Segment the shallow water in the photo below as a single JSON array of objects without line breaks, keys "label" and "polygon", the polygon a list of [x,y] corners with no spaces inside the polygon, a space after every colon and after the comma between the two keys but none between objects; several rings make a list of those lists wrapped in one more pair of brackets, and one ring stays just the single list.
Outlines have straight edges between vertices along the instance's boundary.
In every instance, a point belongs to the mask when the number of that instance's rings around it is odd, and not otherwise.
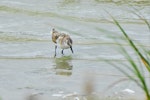
[{"label": "shallow water", "polygon": [[[91,1],[87,0],[80,1],[80,0],[60,0],[46,0],[42,1],[38,0],[1,0],[0,3],[0,64],[0,98],[3,100],[21,100],[28,99],[25,97],[38,98],[44,100],[59,100],[63,99],[68,100],[77,99],[85,100],[92,97],[88,96],[86,92],[91,91],[86,88],[86,84],[91,84],[92,92],[92,96],[95,98],[111,100],[136,99],[142,100],[144,94],[142,93],[141,89],[132,82],[126,79],[126,77],[112,66],[106,63],[106,60],[112,61],[118,64],[121,63],[127,63],[124,57],[118,50],[118,44],[110,37],[113,36],[117,37],[121,35],[121,33],[115,25],[111,23],[112,19],[110,17],[105,11],[106,10],[119,20],[124,28],[132,39],[140,46],[137,47],[143,46],[149,49],[150,39],[149,31],[147,27],[137,16],[130,12],[133,9],[129,5],[118,2],[116,4],[112,2],[100,2],[100,0]],[[74,54],[71,54],[71,50],[64,50],[64,56],[61,55],[59,47],[56,53],[58,53],[56,58],[54,58],[54,45],[51,40],[51,36],[50,32],[53,27],[60,31],[64,31],[71,35],[74,45],[73,43]],[[135,1],[131,4],[141,12],[146,19],[150,20],[149,11],[150,7],[146,1],[141,3]],[[135,54],[125,41],[119,40],[119,42],[126,47],[129,52],[137,62]],[[134,93],[127,92],[128,89],[134,91]],[[113,85],[117,80],[121,80],[117,84]]]}]

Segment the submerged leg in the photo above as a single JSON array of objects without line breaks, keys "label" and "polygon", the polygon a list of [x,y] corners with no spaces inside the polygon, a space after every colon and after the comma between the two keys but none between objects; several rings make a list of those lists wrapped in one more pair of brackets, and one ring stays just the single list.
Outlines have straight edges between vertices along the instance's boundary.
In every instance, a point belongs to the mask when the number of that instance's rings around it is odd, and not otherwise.
[{"label": "submerged leg", "polygon": [[55,45],[55,53],[54,57],[56,57],[56,53],[57,45]]},{"label": "submerged leg", "polygon": [[73,50],[71,45],[70,48],[73,54]]},{"label": "submerged leg", "polygon": [[63,50],[64,50],[63,48],[61,52],[62,54],[63,55],[64,55]]}]

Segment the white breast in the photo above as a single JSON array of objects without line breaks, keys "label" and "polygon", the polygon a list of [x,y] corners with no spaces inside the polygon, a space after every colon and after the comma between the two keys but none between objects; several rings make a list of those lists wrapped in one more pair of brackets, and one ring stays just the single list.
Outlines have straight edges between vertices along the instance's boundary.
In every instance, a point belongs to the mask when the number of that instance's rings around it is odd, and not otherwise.
[{"label": "white breast", "polygon": [[67,44],[67,42],[69,40],[66,40],[60,41],[64,38],[60,36],[57,41],[57,46],[61,48],[62,49],[67,49],[71,47]]},{"label": "white breast", "polygon": [[61,45],[60,43],[60,47],[63,49],[67,49],[71,47],[67,44],[67,41],[64,41],[64,43],[63,41]]}]

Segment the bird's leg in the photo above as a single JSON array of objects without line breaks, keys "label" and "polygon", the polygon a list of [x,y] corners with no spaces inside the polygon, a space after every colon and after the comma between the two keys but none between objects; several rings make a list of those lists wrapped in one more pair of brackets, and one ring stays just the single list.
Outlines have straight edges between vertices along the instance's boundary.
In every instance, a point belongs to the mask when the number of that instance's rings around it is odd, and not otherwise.
[{"label": "bird's leg", "polygon": [[57,45],[55,45],[55,53],[54,57],[56,57],[56,53]]},{"label": "bird's leg", "polygon": [[71,45],[70,48],[73,54],[73,50]]},{"label": "bird's leg", "polygon": [[63,48],[61,52],[62,54],[63,55],[64,55],[63,50],[64,50]]}]

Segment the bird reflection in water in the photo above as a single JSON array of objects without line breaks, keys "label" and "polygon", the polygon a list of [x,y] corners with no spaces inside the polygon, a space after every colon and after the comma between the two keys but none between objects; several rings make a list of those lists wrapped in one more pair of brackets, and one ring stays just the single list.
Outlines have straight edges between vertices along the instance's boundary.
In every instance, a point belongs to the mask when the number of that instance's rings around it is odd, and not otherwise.
[{"label": "bird reflection in water", "polygon": [[72,58],[71,56],[64,56],[60,58],[56,58],[55,61],[55,65],[56,63],[55,67],[56,75],[63,75],[68,76],[72,75],[72,72],[73,66],[71,62]]}]

